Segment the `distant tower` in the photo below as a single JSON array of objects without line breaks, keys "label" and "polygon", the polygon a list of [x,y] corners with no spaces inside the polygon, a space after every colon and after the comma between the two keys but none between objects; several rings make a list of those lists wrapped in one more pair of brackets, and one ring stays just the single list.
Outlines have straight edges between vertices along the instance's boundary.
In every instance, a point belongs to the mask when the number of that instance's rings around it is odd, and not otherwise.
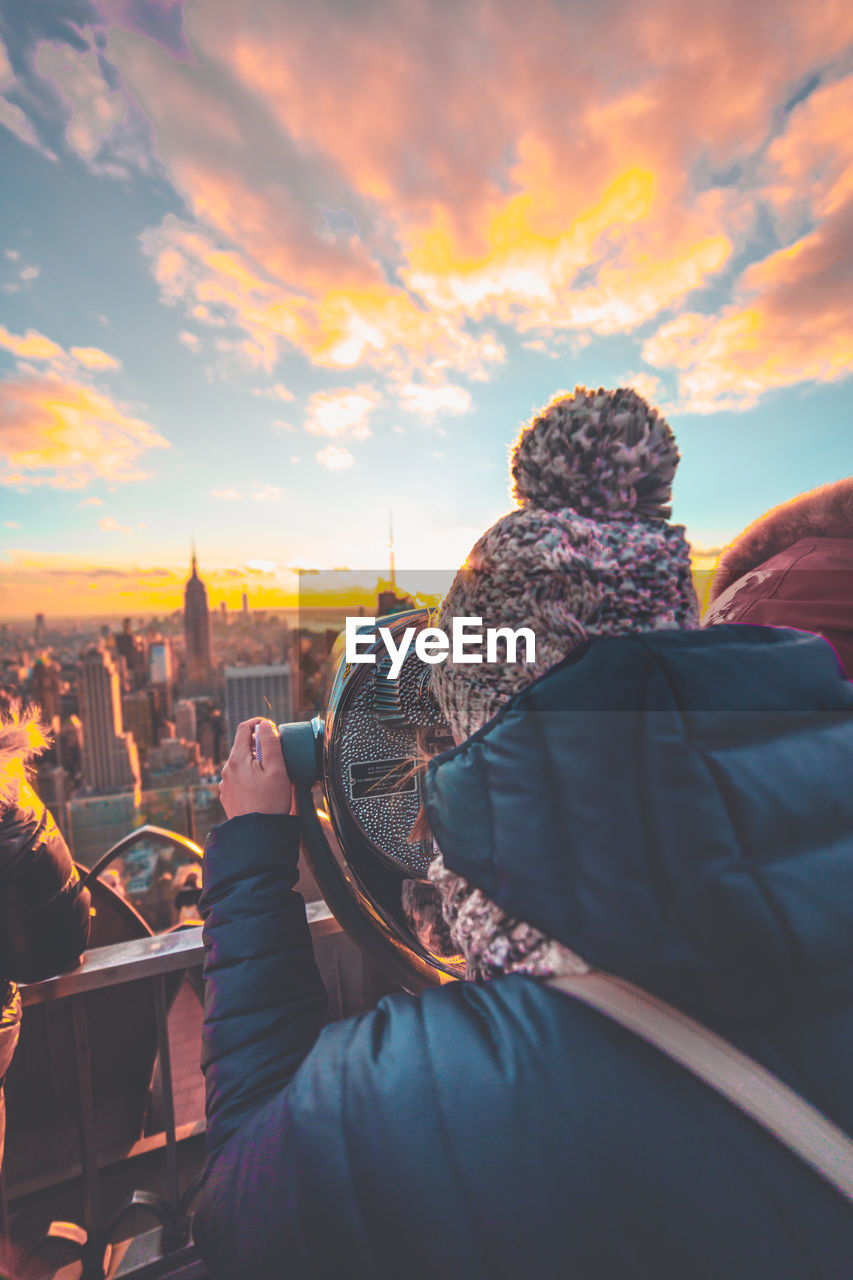
[{"label": "distant tower", "polygon": [[157,637],[150,643],[149,660],[149,681],[155,685],[170,685],[173,678],[172,655],[169,642],[161,637]]},{"label": "distant tower", "polygon": [[46,719],[52,723],[54,719],[60,715],[61,708],[60,695],[59,667],[54,663],[43,658],[37,660],[34,664],[31,677],[31,687],[33,698],[41,707]]},{"label": "distant tower", "polygon": [[394,550],[393,521],[393,514],[389,511],[389,589],[378,592],[376,608],[376,616],[384,617],[415,608],[415,602],[409,594],[398,594],[397,589]]},{"label": "distant tower", "polygon": [[186,651],[187,681],[191,690],[204,691],[209,687],[212,667],[211,634],[207,589],[199,576],[195,549],[193,545],[190,577],[185,588],[184,625]]},{"label": "distant tower", "polygon": [[396,583],[394,548],[393,519],[393,513],[389,511],[389,588],[395,595],[397,590]]},{"label": "distant tower", "polygon": [[226,705],[228,732],[232,741],[238,725],[243,721],[255,716],[268,717],[278,724],[292,719],[291,674],[289,664],[256,665],[243,667],[225,667]]},{"label": "distant tower", "polygon": [[80,693],[83,734],[83,766],[86,784],[97,791],[114,792],[138,786],[140,780],[138,755],[132,734],[124,734],[123,727],[118,672],[112,658],[103,647],[89,649],[82,657]]},{"label": "distant tower", "polygon": [[34,634],[36,643],[43,643],[46,635],[46,627],[44,614],[39,612],[35,616],[35,621]]},{"label": "distant tower", "polygon": [[154,730],[152,700],[147,692],[140,691],[124,695],[121,699],[123,724],[126,730],[132,733],[134,742],[141,758],[147,758],[147,754],[154,742]]},{"label": "distant tower", "polygon": [[172,710],[172,690],[173,674],[171,645],[169,640],[155,634],[150,638],[149,657],[149,683],[155,696],[153,723],[155,741],[161,717],[171,718]]},{"label": "distant tower", "polygon": [[247,591],[243,591],[241,598],[241,610],[244,618],[248,617],[249,611],[249,599]]},{"label": "distant tower", "polygon": [[195,704],[190,699],[184,699],[177,702],[175,709],[175,727],[176,737],[187,742],[195,743],[197,735],[197,717]]},{"label": "distant tower", "polygon": [[124,618],[121,632],[114,632],[112,639],[113,647],[118,655],[124,659],[131,690],[137,691],[141,689],[145,683],[146,677],[147,655],[144,640],[133,633],[131,618]]}]

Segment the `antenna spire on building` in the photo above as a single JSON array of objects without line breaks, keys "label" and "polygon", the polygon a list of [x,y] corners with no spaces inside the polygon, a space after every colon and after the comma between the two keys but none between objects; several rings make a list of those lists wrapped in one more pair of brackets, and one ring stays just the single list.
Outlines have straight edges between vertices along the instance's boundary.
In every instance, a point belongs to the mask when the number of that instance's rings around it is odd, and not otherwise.
[{"label": "antenna spire on building", "polygon": [[206,692],[211,678],[213,665],[208,597],[206,587],[198,572],[195,540],[193,536],[192,545],[192,570],[184,591],[184,627],[188,693]]}]

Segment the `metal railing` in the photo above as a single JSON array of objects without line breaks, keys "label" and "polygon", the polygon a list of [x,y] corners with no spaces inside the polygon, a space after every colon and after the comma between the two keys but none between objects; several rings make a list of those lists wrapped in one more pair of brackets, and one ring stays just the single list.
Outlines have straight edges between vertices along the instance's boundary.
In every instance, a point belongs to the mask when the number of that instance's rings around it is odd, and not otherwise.
[{"label": "metal railing", "polygon": [[[204,953],[200,927],[189,928],[89,950],[78,970],[20,987],[24,1007],[63,1001],[70,1002],[77,1073],[83,1201],[83,1224],[53,1223],[46,1238],[67,1240],[80,1252],[85,1280],[99,1280],[111,1273],[110,1242],[125,1216],[140,1209],[149,1212],[160,1222],[146,1256],[129,1269],[121,1266],[122,1277],[204,1277],[207,1273],[191,1244],[191,1204],[198,1184],[180,1190],[177,1145],[182,1135],[176,1130],[168,1019],[166,977],[200,968]],[[164,1134],[158,1139],[145,1139],[147,1149],[159,1146],[165,1150],[166,1196],[143,1190],[136,1191],[107,1222],[103,1218],[101,1200],[101,1166],[95,1132],[95,1105],[92,1086],[92,1062],[86,997],[93,992],[142,981],[152,984],[165,1117]],[[341,930],[323,901],[306,904],[309,923],[314,939]],[[190,1127],[197,1133],[204,1129],[202,1124]]]}]

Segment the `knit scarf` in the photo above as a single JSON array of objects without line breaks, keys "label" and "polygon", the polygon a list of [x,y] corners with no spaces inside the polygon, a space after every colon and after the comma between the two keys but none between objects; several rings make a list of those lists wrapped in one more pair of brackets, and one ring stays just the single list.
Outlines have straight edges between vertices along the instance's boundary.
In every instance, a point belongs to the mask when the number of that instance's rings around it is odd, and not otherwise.
[{"label": "knit scarf", "polygon": [[429,868],[428,877],[440,894],[442,914],[454,947],[466,957],[466,976],[470,979],[490,979],[506,974],[515,973],[542,978],[588,972],[591,968],[584,960],[562,944],[546,936],[529,924],[507,916],[500,907],[462,878],[445,868],[441,852],[436,848],[436,855]]}]

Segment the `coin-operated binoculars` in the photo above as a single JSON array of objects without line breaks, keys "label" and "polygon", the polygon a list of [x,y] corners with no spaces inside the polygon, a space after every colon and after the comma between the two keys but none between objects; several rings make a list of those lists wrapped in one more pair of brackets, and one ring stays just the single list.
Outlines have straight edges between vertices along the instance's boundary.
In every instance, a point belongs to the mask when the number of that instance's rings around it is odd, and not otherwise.
[{"label": "coin-operated binoculars", "polygon": [[395,678],[391,673],[392,659],[378,633],[379,624],[390,632],[397,646],[407,627],[418,631],[429,625],[427,610],[411,610],[379,620],[374,643],[361,639],[360,652],[374,661],[348,663],[341,644],[324,717],[279,726],[284,759],[298,798],[304,851],[327,905],[351,938],[398,984],[411,992],[464,975],[464,960],[436,940],[439,931],[430,931],[428,942],[413,923],[412,904],[434,893],[426,874],[434,853],[432,840],[411,835],[421,809],[421,776],[428,757],[452,745],[450,732],[429,689],[430,668],[409,649]]}]

